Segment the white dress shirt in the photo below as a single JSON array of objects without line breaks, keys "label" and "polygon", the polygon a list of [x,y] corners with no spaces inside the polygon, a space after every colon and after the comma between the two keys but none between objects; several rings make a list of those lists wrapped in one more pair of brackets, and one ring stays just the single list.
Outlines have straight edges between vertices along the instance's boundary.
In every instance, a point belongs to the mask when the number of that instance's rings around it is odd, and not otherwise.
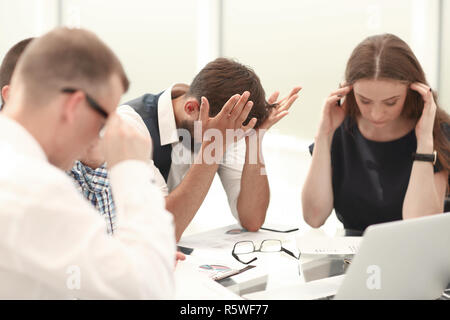
[{"label": "white dress shirt", "polygon": [[[136,128],[143,134],[147,136],[151,139],[150,134],[143,120],[139,114],[131,107],[127,105],[123,105],[118,107],[116,111],[118,115],[131,124]],[[168,188],[162,175],[159,170],[154,164],[152,153],[152,149],[148,161],[148,165],[151,171],[153,176],[153,181],[155,184],[161,191],[164,196],[168,196]]]},{"label": "white dress shirt", "polygon": [[[187,155],[191,158],[191,153],[179,140],[173,108],[172,99],[172,86],[163,92],[158,101],[158,116],[160,139],[161,146],[172,144],[172,162],[168,177],[167,186],[169,192],[175,189],[181,182],[190,169],[191,163],[186,163],[183,158]],[[227,196],[230,209],[232,213],[239,223],[239,218],[237,208],[237,202],[240,192],[242,172],[245,161],[246,146],[243,138],[236,143],[231,145],[226,151],[217,171]],[[161,189],[166,185],[163,178],[155,182]]]},{"label": "white dress shirt", "polygon": [[75,188],[71,179],[65,172],[50,164],[40,145],[28,131],[15,121],[0,114],[0,299],[125,299],[158,298],[171,299],[174,294],[174,279],[175,239],[172,215],[164,209],[164,200],[159,190],[151,183],[152,173],[147,164],[134,160],[124,161],[111,168],[110,177],[117,213],[117,226],[114,238],[106,234],[104,221]]}]

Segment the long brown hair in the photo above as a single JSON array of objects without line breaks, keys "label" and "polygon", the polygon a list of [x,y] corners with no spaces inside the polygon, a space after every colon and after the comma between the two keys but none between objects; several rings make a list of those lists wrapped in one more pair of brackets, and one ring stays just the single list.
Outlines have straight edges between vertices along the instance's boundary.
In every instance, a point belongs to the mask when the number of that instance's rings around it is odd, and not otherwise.
[{"label": "long brown hair", "polygon": [[[357,80],[364,79],[388,79],[397,80],[409,85],[410,83],[419,82],[428,85],[424,72],[418,60],[408,45],[397,36],[390,34],[382,34],[369,37],[362,41],[353,51],[346,67],[345,77],[347,85],[354,84]],[[438,159],[443,169],[450,172],[450,143],[446,135],[445,131],[450,124],[450,116],[442,109],[439,106],[436,93],[432,92],[437,107],[433,131],[433,141],[434,147],[438,154]],[[408,88],[403,110],[403,115],[408,118],[413,119],[417,122],[422,114],[424,103],[421,95],[412,89]],[[360,113],[352,90],[347,96],[346,100],[347,108],[347,112],[353,122]]]}]

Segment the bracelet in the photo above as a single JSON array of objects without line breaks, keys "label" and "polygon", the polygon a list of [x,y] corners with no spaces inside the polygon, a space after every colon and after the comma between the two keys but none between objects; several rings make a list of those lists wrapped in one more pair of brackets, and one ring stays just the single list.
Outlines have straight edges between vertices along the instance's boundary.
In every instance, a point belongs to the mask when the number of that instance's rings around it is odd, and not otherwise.
[{"label": "bracelet", "polygon": [[431,154],[427,154],[415,153],[415,151],[412,155],[413,160],[421,161],[432,162],[433,165],[435,165],[437,160],[437,151],[435,151]]}]

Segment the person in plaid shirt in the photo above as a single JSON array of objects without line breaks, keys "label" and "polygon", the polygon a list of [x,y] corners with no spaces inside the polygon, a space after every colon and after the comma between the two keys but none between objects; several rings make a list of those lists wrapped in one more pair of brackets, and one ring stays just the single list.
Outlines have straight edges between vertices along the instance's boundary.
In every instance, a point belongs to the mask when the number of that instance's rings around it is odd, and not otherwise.
[{"label": "person in plaid shirt", "polygon": [[[84,155],[77,161],[68,173],[74,180],[76,187],[85,198],[91,202],[91,203],[104,218],[107,226],[106,230],[109,235],[113,235],[116,224],[116,209],[112,193],[109,179],[107,166],[101,147],[100,139],[97,139],[88,149]],[[129,106],[121,106],[117,108],[117,113],[144,134],[150,137],[147,129],[141,117]],[[149,160],[149,168],[153,171],[156,184],[162,192],[163,196],[167,196],[168,190],[163,178],[159,171],[153,164],[153,160]]]},{"label": "person in plaid shirt", "polygon": [[[104,218],[106,223],[108,235],[113,235],[116,227],[116,213],[115,206],[108,174],[107,166],[101,147],[99,139],[89,147],[85,154],[74,165],[68,173],[74,180],[75,186],[85,198],[91,202],[91,203]],[[146,135],[150,135],[141,117],[129,106],[121,106],[117,108],[117,113],[124,119],[132,123],[139,130]],[[153,172],[154,183],[158,186],[163,196],[167,196],[168,190],[163,177],[157,168],[153,165],[153,160],[148,160],[149,167]],[[177,251],[175,256],[176,262],[185,259],[185,255],[181,252]]]},{"label": "person in plaid shirt", "polygon": [[114,234],[115,224],[115,207],[109,181],[106,165],[104,162],[100,167],[93,169],[79,161],[77,161],[69,173],[69,175],[73,177],[76,183],[75,184],[77,188],[95,207],[104,218],[107,226],[107,234]]}]

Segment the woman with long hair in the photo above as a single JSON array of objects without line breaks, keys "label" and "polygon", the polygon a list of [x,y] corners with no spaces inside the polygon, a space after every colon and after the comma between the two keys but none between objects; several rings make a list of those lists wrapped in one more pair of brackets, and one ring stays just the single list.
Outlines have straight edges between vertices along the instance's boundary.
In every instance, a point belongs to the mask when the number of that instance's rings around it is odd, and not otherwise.
[{"label": "woman with long hair", "polygon": [[423,69],[409,46],[401,39],[391,34],[383,34],[366,38],[355,48],[347,64],[344,83],[339,89],[331,93],[326,100],[315,141],[311,147],[312,161],[302,193],[303,216],[306,222],[313,227],[320,227],[326,220],[334,208],[338,218],[343,223],[347,235],[361,234],[368,226],[373,224],[434,214],[443,212],[445,196],[448,192],[448,173],[450,169],[450,116],[438,105],[436,95],[428,84]]}]

